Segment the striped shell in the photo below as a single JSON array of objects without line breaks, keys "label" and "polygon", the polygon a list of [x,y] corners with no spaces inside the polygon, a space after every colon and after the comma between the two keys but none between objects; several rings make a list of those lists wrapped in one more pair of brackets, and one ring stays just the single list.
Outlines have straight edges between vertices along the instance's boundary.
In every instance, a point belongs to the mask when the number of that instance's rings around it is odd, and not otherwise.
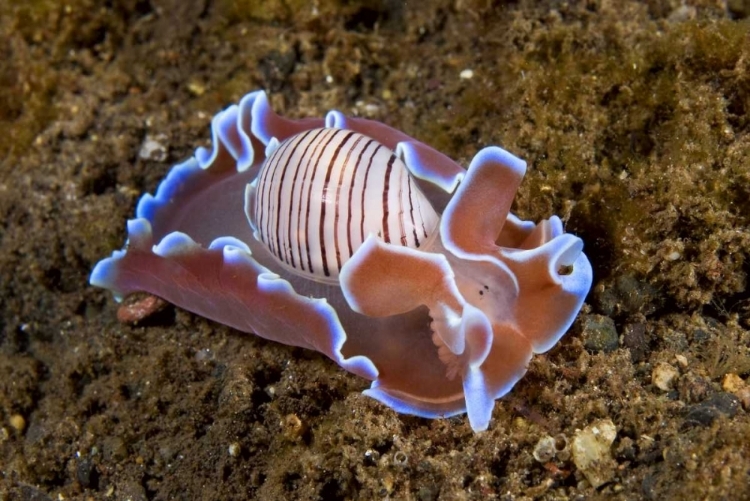
[{"label": "striped shell", "polygon": [[317,128],[292,136],[267,153],[267,158],[250,190],[246,210],[256,236],[277,259],[292,271],[312,279],[325,282],[336,282],[341,269],[372,232],[387,243],[414,248],[422,247],[436,234],[439,217],[417,185],[403,161],[388,148],[373,139],[354,131],[334,128]]}]

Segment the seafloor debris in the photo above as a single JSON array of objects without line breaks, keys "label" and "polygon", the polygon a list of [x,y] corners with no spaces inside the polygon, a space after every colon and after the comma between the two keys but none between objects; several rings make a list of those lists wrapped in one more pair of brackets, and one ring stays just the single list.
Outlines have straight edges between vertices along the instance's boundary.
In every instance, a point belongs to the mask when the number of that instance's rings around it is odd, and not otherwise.
[{"label": "seafloor debris", "polygon": [[577,430],[573,439],[571,448],[574,463],[578,469],[586,478],[591,485],[596,488],[611,480],[616,468],[616,463],[612,457],[610,449],[617,435],[616,427],[610,419],[596,421],[582,430]]}]

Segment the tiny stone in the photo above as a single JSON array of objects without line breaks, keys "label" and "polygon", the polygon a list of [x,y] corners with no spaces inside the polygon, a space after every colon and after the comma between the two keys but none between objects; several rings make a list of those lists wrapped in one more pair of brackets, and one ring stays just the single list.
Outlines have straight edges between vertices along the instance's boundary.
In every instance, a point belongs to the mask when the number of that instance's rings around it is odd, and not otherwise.
[{"label": "tiny stone", "polygon": [[460,75],[459,75],[461,79],[465,79],[467,80],[473,78],[474,74],[473,70],[469,69],[464,69],[466,70],[461,71]]},{"label": "tiny stone", "polygon": [[616,350],[619,345],[619,341],[617,331],[614,322],[611,318],[601,315],[586,315],[583,324],[583,330],[581,335],[585,348],[592,352],[610,352]]},{"label": "tiny stone", "polygon": [[533,451],[533,457],[539,462],[544,464],[554,459],[556,452],[556,448],[555,439],[550,436],[545,436],[538,441]]},{"label": "tiny stone", "polygon": [[616,464],[611,454],[610,448],[617,435],[616,427],[610,419],[596,421],[583,430],[577,430],[573,439],[571,448],[574,464],[595,489],[612,479],[616,468]]},{"label": "tiny stone", "polygon": [[23,432],[26,426],[25,418],[19,414],[15,414],[10,417],[9,422],[12,427],[19,433]]},{"label": "tiny stone", "polygon": [[522,431],[529,427],[529,422],[520,416],[517,416],[513,421],[513,427],[514,429]]},{"label": "tiny stone", "polygon": [[672,390],[676,379],[679,375],[679,372],[676,368],[669,364],[664,362],[659,362],[652,372],[652,383],[658,388],[663,391],[668,391]]},{"label": "tiny stone", "polygon": [[715,420],[723,414],[729,417],[735,416],[740,406],[740,400],[735,396],[729,393],[720,392],[715,394],[698,404],[689,407],[686,416],[685,420],[687,424],[694,425],[710,426]]},{"label": "tiny stone", "polygon": [[660,298],[657,290],[649,284],[639,281],[635,277],[627,275],[621,275],[613,280],[608,280],[597,285],[592,292],[592,300],[596,308],[603,313],[610,316],[626,313],[641,313],[647,316],[659,306]]},{"label": "tiny stone", "polygon": [[671,261],[675,261],[679,259],[680,259],[681,256],[679,252],[675,251],[672,251],[672,252],[666,255],[665,258],[666,260]]},{"label": "tiny stone", "polygon": [[377,451],[372,449],[368,449],[364,455],[364,464],[367,466],[373,466],[377,465],[377,463],[380,457],[380,453]]},{"label": "tiny stone", "polygon": [[712,390],[710,381],[703,377],[692,372],[688,372],[680,377],[677,383],[677,387],[680,399],[686,403],[690,404],[700,402],[704,400]]},{"label": "tiny stone", "polygon": [[167,149],[163,143],[168,138],[163,134],[159,134],[155,136],[147,135],[142,144],[139,153],[139,158],[146,160],[164,161],[167,157]]},{"label": "tiny stone", "polygon": [[206,90],[205,86],[199,82],[195,81],[188,83],[187,88],[192,94],[196,96],[200,96],[204,94]]},{"label": "tiny stone", "polygon": [[236,457],[240,454],[241,448],[240,444],[236,442],[232,442],[228,447],[228,454],[232,457]]},{"label": "tiny stone", "polygon": [[675,358],[679,366],[683,368],[687,368],[688,364],[688,360],[687,359],[684,355],[679,354],[675,356]]},{"label": "tiny stone", "polygon": [[120,323],[134,325],[161,311],[168,306],[168,303],[162,299],[147,293],[136,292],[126,297],[117,310],[117,318]]},{"label": "tiny stone", "polygon": [[306,432],[306,427],[296,414],[288,414],[282,422],[283,434],[286,439],[292,441],[298,440]]},{"label": "tiny stone", "polygon": [[649,342],[644,323],[632,323],[624,326],[623,333],[623,347],[630,349],[631,359],[635,364],[643,361],[646,359],[649,349]]},{"label": "tiny stone", "polygon": [[736,394],[740,390],[745,387],[745,383],[737,374],[731,373],[727,373],[724,377],[722,381],[722,388],[724,391]]}]

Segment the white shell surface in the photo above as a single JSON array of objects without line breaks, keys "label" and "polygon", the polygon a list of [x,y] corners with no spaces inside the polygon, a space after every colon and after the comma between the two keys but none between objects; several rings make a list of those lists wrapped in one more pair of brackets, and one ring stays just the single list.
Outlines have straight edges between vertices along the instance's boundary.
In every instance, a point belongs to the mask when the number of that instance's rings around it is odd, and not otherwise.
[{"label": "white shell surface", "polygon": [[291,137],[270,152],[254,184],[250,187],[246,210],[256,236],[276,258],[288,268],[311,279],[329,282],[336,282],[341,268],[372,232],[386,243],[414,248],[424,247],[435,235],[440,218],[421,191],[402,160],[389,149],[373,139],[353,131],[334,128],[318,128]]}]

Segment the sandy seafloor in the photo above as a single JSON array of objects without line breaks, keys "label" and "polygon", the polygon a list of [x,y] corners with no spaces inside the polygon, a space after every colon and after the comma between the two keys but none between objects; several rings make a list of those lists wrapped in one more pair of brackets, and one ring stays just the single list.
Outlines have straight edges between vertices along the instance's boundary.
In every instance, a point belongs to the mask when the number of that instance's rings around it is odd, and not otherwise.
[{"label": "sandy seafloor", "polygon": [[[750,297],[746,291],[750,251],[750,2],[687,0],[550,2],[335,0],[302,1],[156,0],[0,0],[0,500],[179,499],[341,500],[350,499],[480,500],[484,499],[750,500]],[[594,286],[573,329],[554,350],[534,358],[526,377],[496,406],[489,431],[474,435],[464,416],[436,421],[400,415],[358,393],[369,384],[318,354],[265,341],[171,307],[139,326],[119,324],[112,296],[86,282],[94,264],[124,243],[124,224],[143,192],[153,192],[169,168],[208,142],[210,117],[249,91],[266,88],[276,109],[289,117],[319,116],[332,108],[385,122],[429,143],[465,165],[482,146],[499,144],[530,162],[513,210],[526,220],[561,215],[568,230],[582,237],[595,271]],[[582,469],[563,452],[543,463],[531,454],[545,435],[572,443],[577,432],[610,421],[616,429],[614,441],[603,448],[599,463]],[[163,147],[150,155],[139,154],[147,138]]]}]

